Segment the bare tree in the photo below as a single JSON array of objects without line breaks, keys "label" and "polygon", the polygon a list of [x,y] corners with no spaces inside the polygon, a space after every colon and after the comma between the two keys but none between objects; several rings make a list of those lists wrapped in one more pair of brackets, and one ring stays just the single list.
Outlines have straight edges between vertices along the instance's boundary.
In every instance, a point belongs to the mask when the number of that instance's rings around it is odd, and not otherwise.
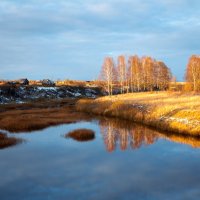
[{"label": "bare tree", "polygon": [[[129,57],[128,62],[128,66],[126,65],[126,61],[125,56],[120,55],[122,56],[118,56],[117,63],[117,69],[115,69],[113,58],[109,57],[105,57],[101,72],[101,80],[106,81],[106,89],[109,95],[112,95],[113,84],[116,79],[119,85],[121,93],[128,92],[141,91],[164,90],[168,88],[171,77],[171,73],[170,69],[166,66],[164,62],[160,61],[157,61],[151,57],[145,56],[140,59],[137,55]],[[188,67],[189,74],[196,74],[196,68],[192,65],[193,66],[190,71]],[[195,66],[197,66],[197,61],[195,61]],[[199,77],[195,76],[195,80]],[[196,80],[194,84],[196,86]],[[187,75],[191,78],[192,76]]]},{"label": "bare tree", "polygon": [[121,55],[119,56],[118,57],[117,73],[118,79],[120,86],[121,93],[124,93],[125,89],[126,77],[126,63],[125,56]]},{"label": "bare tree", "polygon": [[133,56],[130,56],[128,60],[128,65],[127,74],[127,78],[129,82],[131,92],[133,92],[135,88],[134,87],[134,60]]},{"label": "bare tree", "polygon": [[157,84],[158,82],[158,86],[159,90],[166,90],[169,86],[169,82],[171,81],[172,77],[172,75],[170,69],[166,66],[164,62],[160,61],[157,61],[158,72],[156,76],[158,81]]},{"label": "bare tree", "polygon": [[193,85],[193,90],[196,91],[200,91],[200,56],[192,55],[189,60],[186,70],[186,75],[185,73],[186,80],[187,82],[191,82]]},{"label": "bare tree", "polygon": [[147,89],[147,77],[146,64],[146,60],[147,62],[146,57],[142,57],[141,60],[141,82],[143,90],[144,91],[148,90]]},{"label": "bare tree", "polygon": [[131,92],[136,91],[140,91],[141,87],[141,62],[138,56],[136,55],[134,56],[130,56],[129,58],[129,62],[128,60],[129,65],[128,69],[129,77],[128,75],[130,82]]},{"label": "bare tree", "polygon": [[101,73],[100,75],[100,79],[106,82],[106,89],[109,95],[112,95],[113,91],[113,84],[116,78],[116,71],[113,59],[112,57],[106,57],[104,60],[102,67]]},{"label": "bare tree", "polygon": [[145,86],[146,84],[145,88],[149,91],[150,89],[151,91],[153,90],[154,82],[154,62],[152,58],[150,57],[145,57],[144,60],[145,58],[144,64],[145,62],[144,70],[145,68]]}]

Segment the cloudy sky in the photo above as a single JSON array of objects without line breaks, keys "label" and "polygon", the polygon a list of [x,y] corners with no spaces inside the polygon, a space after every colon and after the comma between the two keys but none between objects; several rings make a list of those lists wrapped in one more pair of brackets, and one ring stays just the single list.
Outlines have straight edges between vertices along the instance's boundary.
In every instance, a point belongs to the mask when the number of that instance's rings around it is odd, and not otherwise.
[{"label": "cloudy sky", "polygon": [[200,0],[109,0],[0,0],[0,79],[12,79],[26,77],[30,79],[40,79],[44,78],[59,79],[76,79],[89,80],[97,78],[104,57],[109,55],[115,57],[121,54],[127,56],[137,54],[140,56],[149,55],[159,60],[163,60],[176,76],[179,80],[183,79],[185,67],[188,59],[191,54],[200,54]]}]

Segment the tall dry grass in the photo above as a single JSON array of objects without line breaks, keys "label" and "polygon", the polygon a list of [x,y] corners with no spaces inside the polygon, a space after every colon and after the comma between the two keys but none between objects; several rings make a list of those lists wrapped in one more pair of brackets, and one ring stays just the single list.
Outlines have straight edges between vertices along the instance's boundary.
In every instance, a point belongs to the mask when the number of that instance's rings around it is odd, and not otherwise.
[{"label": "tall dry grass", "polygon": [[12,132],[26,132],[43,129],[52,126],[65,123],[71,123],[79,121],[85,119],[90,119],[90,116],[83,113],[80,113],[75,110],[75,106],[76,100],[74,99],[66,99],[64,100],[57,100],[36,102],[32,103],[22,104],[4,105],[0,106],[0,129],[5,130]]},{"label": "tall dry grass", "polygon": [[14,137],[8,137],[6,134],[0,133],[0,149],[2,149],[13,146],[17,144],[22,142],[22,140]]},{"label": "tall dry grass", "polygon": [[77,102],[76,106],[77,110],[102,115],[108,116],[117,117],[143,123],[150,126],[155,127],[161,130],[171,131],[179,133],[184,134],[200,135],[200,95],[196,94],[187,93],[187,94],[182,93],[168,92],[145,92],[141,93],[137,93],[118,95],[110,97],[104,97],[98,98],[94,100],[81,100]]}]

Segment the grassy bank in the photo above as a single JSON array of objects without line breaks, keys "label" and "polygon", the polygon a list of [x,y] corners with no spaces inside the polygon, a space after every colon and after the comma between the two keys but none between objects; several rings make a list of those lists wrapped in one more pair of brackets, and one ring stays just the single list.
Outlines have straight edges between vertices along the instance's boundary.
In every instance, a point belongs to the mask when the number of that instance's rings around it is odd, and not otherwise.
[{"label": "grassy bank", "polygon": [[82,111],[95,114],[116,117],[133,121],[142,123],[159,129],[159,130],[170,131],[182,134],[200,135],[200,95],[188,94],[173,93],[165,92],[146,92],[144,93],[139,93],[118,95],[110,97],[104,97],[98,98],[94,100],[81,100],[77,102],[76,107],[78,111]]},{"label": "grassy bank", "polygon": [[48,100],[39,101],[28,103],[20,104],[16,104],[0,105],[0,130],[6,130],[10,132],[26,132],[43,129],[52,126],[60,124],[76,122],[85,119],[89,119],[89,116],[86,114],[77,112],[75,108],[76,99],[64,99],[60,100]]}]

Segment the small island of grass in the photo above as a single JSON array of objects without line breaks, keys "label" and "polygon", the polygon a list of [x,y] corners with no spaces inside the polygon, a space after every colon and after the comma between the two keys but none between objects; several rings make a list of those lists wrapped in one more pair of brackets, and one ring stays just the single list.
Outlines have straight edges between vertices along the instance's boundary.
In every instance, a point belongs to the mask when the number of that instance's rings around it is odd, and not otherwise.
[{"label": "small island of grass", "polygon": [[80,142],[89,141],[95,139],[95,134],[93,130],[87,129],[77,129],[75,130],[74,130],[70,132],[65,135],[65,138],[71,138],[75,140]]}]

